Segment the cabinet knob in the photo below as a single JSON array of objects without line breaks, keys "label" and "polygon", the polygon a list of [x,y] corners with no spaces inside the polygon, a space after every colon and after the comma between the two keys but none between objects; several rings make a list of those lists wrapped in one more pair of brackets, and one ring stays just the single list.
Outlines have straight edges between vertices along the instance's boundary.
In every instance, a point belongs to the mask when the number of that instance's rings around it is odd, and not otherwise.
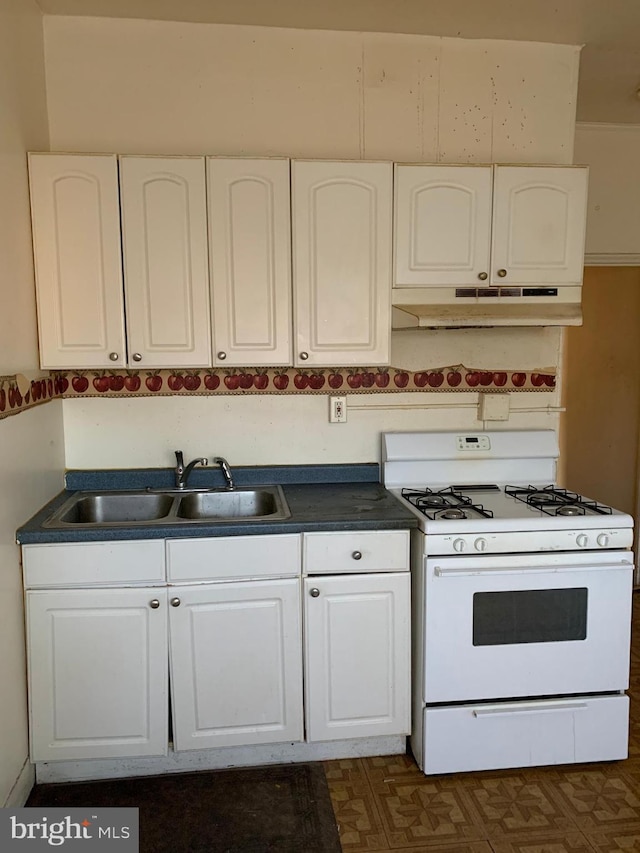
[{"label": "cabinet knob", "polygon": [[487,272],[480,272],[478,275],[478,279],[483,281],[487,280],[488,276]]},{"label": "cabinet knob", "polygon": [[507,276],[507,270],[503,268],[499,269],[498,268],[497,275],[502,278],[503,278]]},{"label": "cabinet knob", "polygon": [[225,360],[227,356],[226,353],[227,352],[221,351],[217,353],[217,358],[220,360]]},{"label": "cabinet knob", "polygon": [[139,362],[142,360],[142,356],[141,354],[136,352],[137,353],[133,353],[132,357],[133,361],[138,362]]},{"label": "cabinet knob", "polygon": [[152,599],[149,603],[150,608],[153,609],[158,609],[160,606],[160,601],[157,599]]},{"label": "cabinet knob", "polygon": [[170,600],[170,603],[172,607],[176,607],[180,606],[181,602],[180,598],[176,597],[175,597]]},{"label": "cabinet knob", "polygon": [[362,557],[362,553],[359,551],[354,551],[352,554],[352,558],[355,560],[360,560]]},{"label": "cabinet knob", "polygon": [[309,358],[309,354],[306,352],[304,351],[300,353],[300,359],[303,360],[303,361],[308,359]]},{"label": "cabinet knob", "polygon": [[311,588],[310,593],[311,597],[317,598],[320,594],[320,590],[317,588]]},{"label": "cabinet knob", "polygon": [[109,359],[114,362],[118,360],[119,358],[119,354],[116,352],[111,352],[109,355]]}]

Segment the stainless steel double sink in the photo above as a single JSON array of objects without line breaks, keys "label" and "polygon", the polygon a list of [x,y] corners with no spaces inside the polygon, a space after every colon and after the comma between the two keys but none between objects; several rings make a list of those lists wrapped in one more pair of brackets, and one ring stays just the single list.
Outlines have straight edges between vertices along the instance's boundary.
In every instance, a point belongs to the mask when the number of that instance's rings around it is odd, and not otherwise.
[{"label": "stainless steel double sink", "polygon": [[73,526],[92,527],[170,524],[245,522],[255,520],[282,520],[290,517],[290,511],[281,487],[275,485],[256,488],[193,490],[77,492],[61,505],[51,517],[42,524],[47,528],[67,528]]}]

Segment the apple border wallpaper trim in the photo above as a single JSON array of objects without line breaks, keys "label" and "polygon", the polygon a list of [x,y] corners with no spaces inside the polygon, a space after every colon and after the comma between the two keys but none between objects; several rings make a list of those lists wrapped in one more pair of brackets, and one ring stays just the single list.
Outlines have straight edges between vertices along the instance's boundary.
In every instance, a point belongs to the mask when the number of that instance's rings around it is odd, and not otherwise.
[{"label": "apple border wallpaper trim", "polygon": [[230,368],[118,370],[94,369],[43,372],[27,376],[20,374],[0,377],[0,420],[56,398],[97,397],[120,397],[236,395],[257,394],[362,394],[412,392],[474,392],[478,393],[549,392],[556,388],[556,369],[527,370],[471,368],[459,364],[414,371],[394,367],[322,368]]}]

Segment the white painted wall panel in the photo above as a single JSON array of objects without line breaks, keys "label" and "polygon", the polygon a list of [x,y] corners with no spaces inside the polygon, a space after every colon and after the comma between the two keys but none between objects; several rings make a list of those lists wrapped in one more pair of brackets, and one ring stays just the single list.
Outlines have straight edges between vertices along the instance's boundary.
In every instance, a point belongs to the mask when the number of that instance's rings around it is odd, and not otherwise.
[{"label": "white painted wall panel", "polygon": [[51,16],[45,19],[48,96],[52,148],[58,149],[152,153],[277,155],[316,158],[380,158],[453,162],[571,162],[579,53],[576,46],[485,40],[442,39],[428,36],[287,29]]},{"label": "white painted wall panel", "polygon": [[638,264],[640,260],[640,124],[626,125],[587,123],[577,125],[575,141],[575,163],[589,165],[589,189],[586,242],[587,260],[603,264]]}]

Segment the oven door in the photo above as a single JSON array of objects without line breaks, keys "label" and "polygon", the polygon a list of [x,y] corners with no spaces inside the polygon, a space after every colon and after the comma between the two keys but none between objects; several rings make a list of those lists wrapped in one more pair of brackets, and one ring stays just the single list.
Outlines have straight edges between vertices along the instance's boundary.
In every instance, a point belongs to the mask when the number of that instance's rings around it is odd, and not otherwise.
[{"label": "oven door", "polygon": [[425,622],[424,679],[426,703],[616,691],[628,688],[629,671],[633,557],[630,551],[616,552],[543,553],[461,558],[425,557],[423,562]]}]

